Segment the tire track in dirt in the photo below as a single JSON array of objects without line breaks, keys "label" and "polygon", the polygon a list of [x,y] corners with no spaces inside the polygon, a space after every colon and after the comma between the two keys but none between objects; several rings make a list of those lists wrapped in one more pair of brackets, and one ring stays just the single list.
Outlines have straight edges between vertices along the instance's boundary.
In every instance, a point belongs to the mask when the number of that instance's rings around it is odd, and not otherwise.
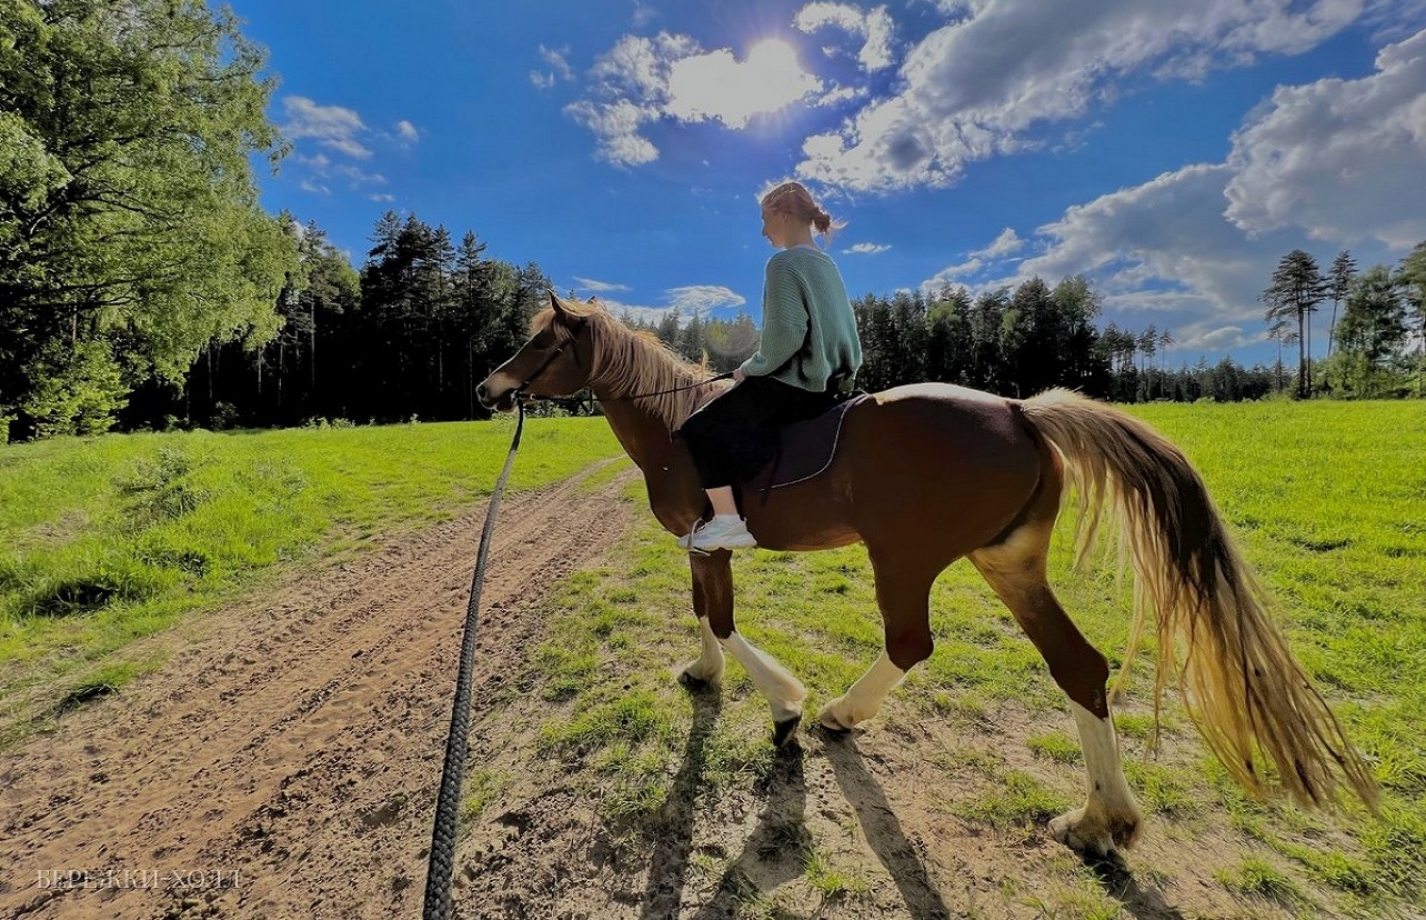
[{"label": "tire track in dirt", "polygon": [[[269,600],[252,599],[229,611],[234,621],[174,656],[162,670],[116,698],[65,719],[60,731],[0,757],[0,916],[87,918],[410,916],[420,909],[429,836],[470,577],[485,508],[394,542],[377,555],[280,586]],[[619,495],[635,471],[593,487],[585,482],[602,463],[563,483],[506,498],[494,535],[481,615],[474,694],[478,733],[482,705],[520,688],[507,685],[543,632],[532,610],[556,582],[615,543],[633,515]],[[88,870],[98,889],[44,889],[40,872]],[[473,757],[488,742],[472,738]]]}]

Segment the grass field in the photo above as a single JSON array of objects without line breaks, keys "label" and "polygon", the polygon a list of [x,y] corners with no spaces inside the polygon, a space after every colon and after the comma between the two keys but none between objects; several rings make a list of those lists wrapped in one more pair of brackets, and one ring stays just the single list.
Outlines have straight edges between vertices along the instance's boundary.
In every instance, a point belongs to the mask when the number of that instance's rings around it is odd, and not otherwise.
[{"label": "grass field", "polygon": [[[1246,799],[1206,755],[1170,694],[1163,726],[1180,758],[1145,754],[1152,734],[1152,655],[1140,655],[1118,723],[1126,745],[1130,781],[1150,817],[1149,834],[1190,841],[1222,834],[1247,855],[1217,873],[1216,882],[1247,903],[1268,903],[1290,916],[1418,914],[1426,874],[1426,520],[1426,412],[1419,403],[1151,406],[1132,409],[1180,445],[1202,472],[1219,506],[1276,596],[1295,650],[1372,762],[1386,793],[1379,818],[1357,808],[1336,819]],[[540,751],[568,771],[561,780],[597,789],[605,821],[633,839],[655,846],[693,715],[685,694],[670,683],[675,668],[696,655],[697,639],[687,595],[687,566],[647,514],[642,526],[603,569],[574,577],[554,606],[552,637],[540,652],[540,691],[558,710],[541,728]],[[991,715],[1014,711],[1031,733],[1002,743],[1026,746],[1035,762],[1077,765],[1060,775],[1077,777],[1078,741],[1062,730],[1064,703],[1039,657],[973,569],[962,563],[941,576],[932,601],[937,653],[899,690],[883,731],[930,722],[955,723],[1003,734]],[[808,713],[845,689],[876,656],[882,646],[869,569],[861,548],[815,554],[744,552],[734,557],[741,630],[785,664],[808,685]],[[1042,834],[1043,821],[1078,802],[1078,782],[1049,784],[993,748],[937,753],[947,774],[973,776],[984,791],[937,805],[965,820],[1009,833]],[[730,662],[720,722],[700,750],[709,803],[771,770],[766,707],[738,667]],[[1052,582],[1077,623],[1116,665],[1127,641],[1129,593],[1108,569],[1073,575],[1067,527],[1058,540]],[[1070,865],[1045,917],[1118,917],[1118,905],[1091,884],[1087,891]],[[827,878],[825,860],[809,849],[807,885]],[[1140,869],[1172,878],[1178,867],[1140,864]],[[782,916],[767,903],[747,915]]]},{"label": "grass field", "polygon": [[[514,427],[509,417],[490,423],[429,424],[252,432],[139,434],[0,446],[0,688],[0,723],[12,723],[0,742],[33,726],[33,717],[14,722],[6,702],[19,690],[39,684],[59,687],[58,707],[116,688],[159,662],[111,654],[277,572],[364,547],[380,534],[444,520],[488,494],[498,476]],[[556,481],[620,450],[606,424],[599,419],[530,420],[510,489],[525,489]]]}]

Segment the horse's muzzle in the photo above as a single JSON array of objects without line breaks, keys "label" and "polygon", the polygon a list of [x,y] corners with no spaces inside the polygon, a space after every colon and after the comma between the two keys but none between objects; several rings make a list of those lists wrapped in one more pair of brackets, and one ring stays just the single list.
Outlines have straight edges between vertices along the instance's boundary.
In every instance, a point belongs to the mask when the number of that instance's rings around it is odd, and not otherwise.
[{"label": "horse's muzzle", "polygon": [[476,397],[483,407],[489,410],[498,411],[508,411],[514,408],[517,391],[513,388],[503,390],[497,393],[485,383],[481,383],[476,390]]}]

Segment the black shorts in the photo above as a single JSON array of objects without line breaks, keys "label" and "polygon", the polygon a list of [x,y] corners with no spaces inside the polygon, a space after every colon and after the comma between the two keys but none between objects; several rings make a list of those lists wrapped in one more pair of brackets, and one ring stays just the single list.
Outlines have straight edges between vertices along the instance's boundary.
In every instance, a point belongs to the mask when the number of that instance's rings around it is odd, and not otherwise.
[{"label": "black shorts", "polygon": [[770,377],[758,376],[745,379],[692,414],[677,433],[688,445],[703,488],[708,489],[730,486],[736,481],[750,479],[772,459],[777,452],[780,429],[788,424],[816,417],[831,408],[835,401],[835,394],[809,391]]}]

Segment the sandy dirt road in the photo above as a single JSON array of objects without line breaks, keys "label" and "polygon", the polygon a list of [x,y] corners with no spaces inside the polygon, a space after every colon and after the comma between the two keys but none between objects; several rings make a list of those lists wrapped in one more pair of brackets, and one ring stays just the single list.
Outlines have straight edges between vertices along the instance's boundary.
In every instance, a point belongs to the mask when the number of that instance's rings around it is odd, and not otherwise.
[{"label": "sandy dirt road", "polygon": [[[324,918],[419,916],[425,881],[427,850],[471,570],[485,510],[483,505],[455,521],[389,542],[382,550],[352,563],[296,578],[206,620],[200,640],[180,648],[158,673],[63,720],[58,730],[0,756],[0,917],[53,918],[303,917]],[[590,482],[589,471],[552,487],[507,497],[502,507],[484,591],[474,705],[508,691],[503,683],[519,672],[542,629],[534,611],[551,586],[616,542],[635,512],[619,495],[634,473]],[[478,724],[471,757],[483,749]]]}]

